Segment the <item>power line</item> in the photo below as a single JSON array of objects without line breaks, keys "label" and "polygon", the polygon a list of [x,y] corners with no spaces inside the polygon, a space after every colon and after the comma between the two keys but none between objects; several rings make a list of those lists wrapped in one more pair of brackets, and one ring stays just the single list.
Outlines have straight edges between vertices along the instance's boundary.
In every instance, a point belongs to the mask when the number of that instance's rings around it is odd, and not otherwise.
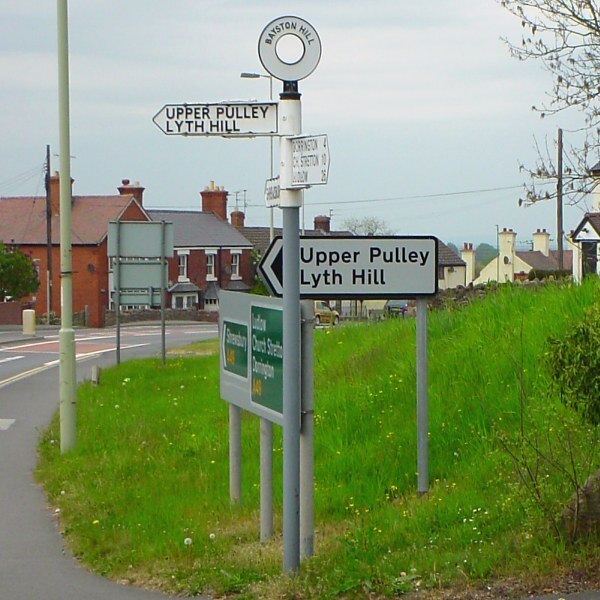
[{"label": "power line", "polygon": [[44,171],[44,165],[43,163],[0,182],[0,190],[3,193],[7,193],[40,176]]},{"label": "power line", "polygon": [[[479,194],[510,190],[523,189],[523,184],[519,185],[488,188],[429,194],[415,195],[400,196],[384,198],[375,198],[355,200],[327,201],[311,203],[306,203],[306,206],[331,205],[354,204],[378,202],[384,202],[423,199],[427,199],[442,198],[463,195]],[[248,204],[249,207],[258,207],[263,205],[255,204]],[[539,185],[547,185],[545,182]]]}]

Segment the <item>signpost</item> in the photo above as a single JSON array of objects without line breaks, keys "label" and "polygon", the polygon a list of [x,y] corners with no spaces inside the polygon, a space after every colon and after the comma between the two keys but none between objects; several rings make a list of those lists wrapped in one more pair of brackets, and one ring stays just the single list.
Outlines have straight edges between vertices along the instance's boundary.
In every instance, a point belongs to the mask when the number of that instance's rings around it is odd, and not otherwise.
[{"label": "signpost", "polygon": [[[300,297],[306,299],[403,298],[434,295],[438,288],[437,270],[438,258],[438,244],[436,238],[427,236],[313,237],[302,236],[300,240]],[[284,290],[283,279],[283,243],[281,237],[276,237],[268,248],[259,265],[259,275],[275,296],[281,296]]]},{"label": "signpost", "polygon": [[278,132],[278,104],[274,102],[230,102],[228,103],[198,104],[167,104],[153,118],[154,122],[166,135],[241,137],[270,136]]},{"label": "signpost", "polygon": [[300,188],[326,184],[328,180],[329,167],[330,159],[327,135],[320,135],[316,136],[298,136],[292,138],[292,188]]},{"label": "signpost", "polygon": [[266,180],[265,185],[265,204],[267,208],[279,207],[280,197],[280,180],[279,176]]}]

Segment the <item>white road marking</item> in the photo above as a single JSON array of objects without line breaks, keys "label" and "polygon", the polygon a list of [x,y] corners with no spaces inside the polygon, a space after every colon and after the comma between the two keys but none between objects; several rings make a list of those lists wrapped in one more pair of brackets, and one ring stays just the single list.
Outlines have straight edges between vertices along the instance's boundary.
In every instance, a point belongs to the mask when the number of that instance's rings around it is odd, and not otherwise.
[{"label": "white road marking", "polygon": [[22,359],[25,357],[23,356],[12,356],[14,357],[9,357],[2,359],[0,359],[0,364],[3,363],[5,363],[17,360]]},{"label": "white road marking", "polygon": [[0,431],[5,431],[9,429],[11,425],[12,425],[17,421],[14,419],[4,419],[0,418]]}]

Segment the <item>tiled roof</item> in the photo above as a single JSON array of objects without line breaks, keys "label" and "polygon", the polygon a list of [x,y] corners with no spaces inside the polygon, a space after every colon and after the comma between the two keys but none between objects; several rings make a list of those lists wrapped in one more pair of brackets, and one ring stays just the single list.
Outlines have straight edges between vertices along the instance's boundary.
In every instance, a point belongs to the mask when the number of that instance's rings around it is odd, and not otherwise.
[{"label": "tiled roof", "polygon": [[[101,243],[107,234],[109,221],[118,219],[130,203],[135,201],[133,195],[117,195],[113,196],[73,196],[71,216],[72,226],[72,245],[95,245]],[[5,243],[26,244],[47,244],[46,213],[46,197],[0,197],[0,241]],[[60,223],[59,216],[53,216],[51,221],[52,227],[52,242],[58,245],[60,238]]]},{"label": "tiled roof", "polygon": [[[515,254],[535,271],[555,271],[559,270],[558,259],[558,255],[557,251],[550,251],[548,256],[545,256],[541,251],[528,251],[526,252],[518,252]],[[563,269],[570,270],[572,263],[572,250],[563,250]]]},{"label": "tiled roof", "polygon": [[[253,246],[259,253],[262,256],[270,244],[270,227],[243,227],[239,229],[247,239],[252,242]],[[303,236],[318,237],[324,236],[331,237],[343,237],[352,236],[352,233],[348,231],[331,231],[327,233],[320,229],[304,230]],[[283,232],[281,228],[274,228],[274,236],[278,237],[282,236]]]},{"label": "tiled roof", "polygon": [[171,293],[186,293],[197,292],[201,290],[193,282],[178,282],[167,290]]},{"label": "tiled roof", "polygon": [[[258,251],[261,257],[270,244],[270,229],[267,227],[244,227],[239,229]],[[466,266],[466,264],[453,250],[439,240],[438,252],[439,250],[439,262],[440,266]],[[305,230],[304,235],[314,237],[318,236],[347,237],[352,236],[352,233],[348,231],[332,231],[326,234],[321,230]],[[274,236],[282,236],[282,228],[274,228]]]},{"label": "tiled roof", "polygon": [[148,213],[153,221],[164,221],[173,223],[174,233],[174,242],[176,247],[249,247],[253,244],[237,230],[227,222],[220,219],[212,212],[148,210]]},{"label": "tiled roof", "polygon": [[438,254],[439,266],[466,266],[465,261],[456,254],[456,252],[449,247],[440,240],[438,240]]},{"label": "tiled roof", "polygon": [[586,231],[584,231],[586,224],[590,223],[589,224],[594,230],[597,236],[600,236],[600,213],[596,212],[589,212],[584,215],[582,220],[573,233],[573,238],[577,238],[581,239],[586,237],[585,235],[581,236],[580,233],[589,233]]}]

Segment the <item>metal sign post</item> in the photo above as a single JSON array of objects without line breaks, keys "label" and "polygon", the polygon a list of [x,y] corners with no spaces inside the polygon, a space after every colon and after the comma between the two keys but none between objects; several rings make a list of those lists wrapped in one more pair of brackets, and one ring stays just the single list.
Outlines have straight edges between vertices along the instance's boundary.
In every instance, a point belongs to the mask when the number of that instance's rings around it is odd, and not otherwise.
[{"label": "metal sign post", "polygon": [[[283,276],[286,282],[283,292],[283,367],[284,371],[283,406],[283,570],[292,573],[298,570],[300,562],[300,413],[301,406],[300,383],[300,243],[299,239],[300,211],[303,199],[301,189],[294,189],[294,138],[302,132],[301,105],[298,82],[312,73],[321,58],[321,43],[316,30],[307,22],[297,17],[286,16],[271,21],[260,35],[258,48],[260,61],[268,73],[284,82],[284,89],[280,96],[279,126],[280,140],[280,193],[279,204],[283,212]],[[287,36],[293,36],[302,43],[303,51],[299,59],[294,61],[284,60],[278,53],[278,43]]]}]

